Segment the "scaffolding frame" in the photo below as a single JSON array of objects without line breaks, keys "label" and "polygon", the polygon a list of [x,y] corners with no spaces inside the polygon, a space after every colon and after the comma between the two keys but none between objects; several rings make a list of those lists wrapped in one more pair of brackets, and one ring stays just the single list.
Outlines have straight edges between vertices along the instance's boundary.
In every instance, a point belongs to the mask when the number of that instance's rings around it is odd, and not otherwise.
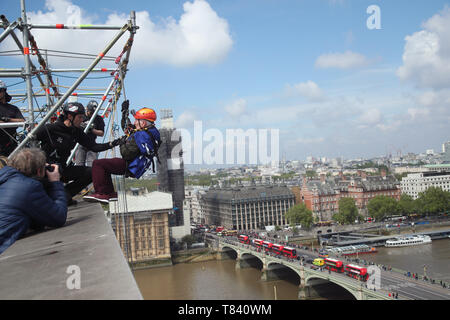
[{"label": "scaffolding frame", "polygon": [[[96,116],[101,112],[102,117],[111,112],[113,118],[117,110],[117,105],[122,89],[126,100],[124,83],[135,33],[139,28],[136,24],[136,18],[135,11],[131,11],[129,19],[123,26],[96,25],[28,24],[25,4],[25,0],[20,0],[21,16],[11,24],[4,15],[0,15],[0,25],[4,30],[0,35],[0,43],[10,36],[18,46],[18,51],[11,51],[4,55],[14,55],[18,53],[24,56],[24,67],[7,69],[0,68],[0,78],[21,78],[25,80],[27,92],[23,95],[17,94],[11,94],[12,97],[24,97],[28,106],[27,111],[28,117],[25,117],[25,122],[13,123],[0,123],[0,129],[24,126],[25,139],[18,141],[18,145],[8,158],[10,158],[22,148],[33,143],[35,139],[35,133],[43,126],[48,123],[51,118],[56,115],[68,98],[72,96],[101,96],[101,101],[83,132],[87,133]],[[87,30],[117,30],[116,34],[97,55],[40,49],[35,39],[31,33],[31,29]],[[90,73],[98,72],[107,73],[113,78],[103,94],[95,93],[75,93],[75,91]],[[66,54],[72,54],[83,55],[82,59],[92,60],[87,68],[50,68],[48,63],[49,51],[67,55],[61,57],[74,58]],[[120,195],[117,204],[119,214],[123,222],[127,222],[124,218],[128,213],[126,201],[125,177],[116,177],[116,186]],[[72,84],[64,93],[60,92],[53,78],[53,73],[81,73]],[[122,51],[118,57],[110,57],[106,54],[128,30],[130,36]],[[45,97],[47,108],[35,110],[33,101],[39,97]],[[118,68],[94,68],[103,60],[114,61]],[[33,93],[32,77],[37,78],[44,93]],[[128,246],[129,240],[128,236],[124,238],[125,243],[124,254],[129,262],[134,260],[128,257]],[[118,130],[111,120],[111,130],[110,139],[115,138]],[[69,165],[79,145],[77,144],[73,150],[66,164]],[[31,59],[31,54],[37,57],[40,68],[37,68]],[[22,34],[22,43],[17,36],[14,30],[19,30]],[[36,113],[40,114],[45,113],[37,122]],[[125,234],[127,234],[127,226],[123,224]],[[109,103],[102,109],[106,101]],[[108,100],[109,96],[114,96]]]}]

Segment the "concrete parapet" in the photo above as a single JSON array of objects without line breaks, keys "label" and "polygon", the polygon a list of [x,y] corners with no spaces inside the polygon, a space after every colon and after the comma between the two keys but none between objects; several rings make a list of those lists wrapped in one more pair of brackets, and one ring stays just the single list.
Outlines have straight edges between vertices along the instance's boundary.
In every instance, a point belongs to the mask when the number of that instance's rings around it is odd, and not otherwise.
[{"label": "concrete parapet", "polygon": [[30,234],[24,238],[17,241],[0,256],[0,299],[55,299],[59,300],[72,299],[123,299],[142,300],[142,296],[113,231],[105,216],[101,206],[97,204],[81,203],[69,209],[67,221],[63,227]]}]

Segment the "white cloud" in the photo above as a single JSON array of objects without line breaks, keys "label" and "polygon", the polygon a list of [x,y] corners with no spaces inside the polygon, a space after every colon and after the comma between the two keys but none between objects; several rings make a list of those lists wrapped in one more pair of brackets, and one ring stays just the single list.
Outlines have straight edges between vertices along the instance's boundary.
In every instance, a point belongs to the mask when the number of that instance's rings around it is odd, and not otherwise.
[{"label": "white cloud", "polygon": [[[172,16],[155,23],[147,11],[136,12],[136,23],[139,27],[136,33],[131,53],[132,62],[137,62],[147,64],[161,63],[177,66],[189,66],[197,64],[216,64],[223,60],[231,49],[233,43],[227,21],[219,16],[205,0],[193,0],[193,2],[186,1],[183,5],[184,12],[177,22]],[[98,54],[118,31],[52,30],[33,29],[32,32],[40,48]],[[96,17],[68,0],[46,0],[46,11],[28,12],[30,23],[39,24],[89,24],[124,25],[129,18],[128,14],[116,13],[109,15],[106,21],[96,21]],[[128,31],[111,51],[109,55],[119,55],[128,37]],[[13,41],[7,41],[4,49],[16,49]],[[93,41],[85,41],[87,36]],[[58,63],[52,58],[53,64]],[[80,65],[87,64],[83,61]]]},{"label": "white cloud", "polygon": [[225,106],[225,110],[230,116],[234,118],[238,118],[246,113],[247,103],[246,99],[241,98],[234,101],[230,104]]},{"label": "white cloud", "polygon": [[322,143],[326,140],[322,137],[317,137],[315,138],[299,138],[295,141],[298,143],[303,144],[315,144]]},{"label": "white cloud", "polygon": [[195,120],[198,120],[198,118],[194,112],[192,111],[186,111],[179,115],[175,121],[175,127],[178,128],[192,128]]},{"label": "white cloud", "polygon": [[429,114],[429,109],[417,108],[410,108],[407,110],[408,116],[409,114],[412,120],[416,120],[416,119],[421,117],[426,116]]},{"label": "white cloud", "polygon": [[298,94],[306,98],[310,101],[322,101],[326,98],[322,90],[315,82],[311,81],[306,81],[308,82],[304,82],[296,84],[292,86],[291,85],[287,85],[285,90],[288,95],[296,95]]},{"label": "white cloud", "polygon": [[400,79],[406,81],[411,81],[420,87],[438,89],[450,86],[450,8],[446,7],[445,9],[428,20],[423,25],[423,30],[417,32],[404,38],[406,42],[403,55],[403,65],[397,69],[397,74]]},{"label": "white cloud", "polygon": [[357,68],[366,66],[370,64],[370,60],[361,54],[350,51],[346,51],[345,53],[334,53],[324,54],[320,56],[316,59],[315,66],[319,68],[329,68],[350,69]]},{"label": "white cloud", "polygon": [[364,111],[363,113],[359,118],[359,120],[362,124],[367,125],[373,125],[378,123],[382,121],[382,115],[380,110],[375,108],[371,109],[369,109]]}]

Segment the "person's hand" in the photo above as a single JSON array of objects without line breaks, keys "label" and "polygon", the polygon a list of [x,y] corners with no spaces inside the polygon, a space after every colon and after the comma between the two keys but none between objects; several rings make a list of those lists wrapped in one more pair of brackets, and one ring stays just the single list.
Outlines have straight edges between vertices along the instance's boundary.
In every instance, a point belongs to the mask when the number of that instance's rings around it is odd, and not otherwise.
[{"label": "person's hand", "polygon": [[113,147],[125,144],[127,137],[128,136],[125,136],[118,138],[110,142],[110,146]]},{"label": "person's hand", "polygon": [[53,171],[49,171],[46,165],[46,174],[50,182],[55,182],[60,181],[60,177],[59,166],[56,164],[52,164],[48,166],[51,166],[53,169]]},{"label": "person's hand", "polygon": [[125,100],[122,104],[122,107],[121,111],[123,114],[123,112],[128,110],[129,106],[129,100]]}]

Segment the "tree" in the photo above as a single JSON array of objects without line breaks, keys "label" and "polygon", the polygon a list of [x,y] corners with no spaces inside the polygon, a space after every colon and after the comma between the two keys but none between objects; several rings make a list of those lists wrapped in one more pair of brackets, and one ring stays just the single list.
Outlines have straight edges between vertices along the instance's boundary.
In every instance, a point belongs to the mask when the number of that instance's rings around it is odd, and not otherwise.
[{"label": "tree", "polygon": [[367,206],[369,215],[379,221],[388,216],[396,214],[400,212],[400,207],[397,201],[393,198],[384,195],[380,195],[375,197],[369,201]]},{"label": "tree", "polygon": [[436,214],[445,212],[450,210],[450,192],[442,190],[441,188],[435,187],[429,187],[425,192],[419,193],[419,196],[417,200],[417,208],[420,213],[425,214]]},{"label": "tree", "polygon": [[182,243],[186,243],[189,248],[195,241],[195,237],[191,235],[185,235],[181,240]]},{"label": "tree", "polygon": [[410,196],[406,194],[402,194],[399,201],[398,200],[399,209],[402,214],[410,215],[416,212],[417,211],[416,206],[416,204],[413,198]]},{"label": "tree", "polygon": [[332,217],[337,221],[342,224],[350,224],[354,223],[354,221],[358,219],[360,215],[359,216],[358,210],[356,206],[355,201],[353,198],[343,198],[339,199],[339,212]]},{"label": "tree", "polygon": [[305,204],[301,203],[303,204],[296,205],[292,207],[286,212],[285,216],[286,218],[289,222],[291,227],[293,227],[296,225],[301,224],[303,228],[309,229],[311,226],[313,222],[313,216],[312,211],[307,208]]},{"label": "tree", "polygon": [[312,170],[307,170],[306,173],[306,177],[311,178],[317,177],[317,175],[316,171]]}]

